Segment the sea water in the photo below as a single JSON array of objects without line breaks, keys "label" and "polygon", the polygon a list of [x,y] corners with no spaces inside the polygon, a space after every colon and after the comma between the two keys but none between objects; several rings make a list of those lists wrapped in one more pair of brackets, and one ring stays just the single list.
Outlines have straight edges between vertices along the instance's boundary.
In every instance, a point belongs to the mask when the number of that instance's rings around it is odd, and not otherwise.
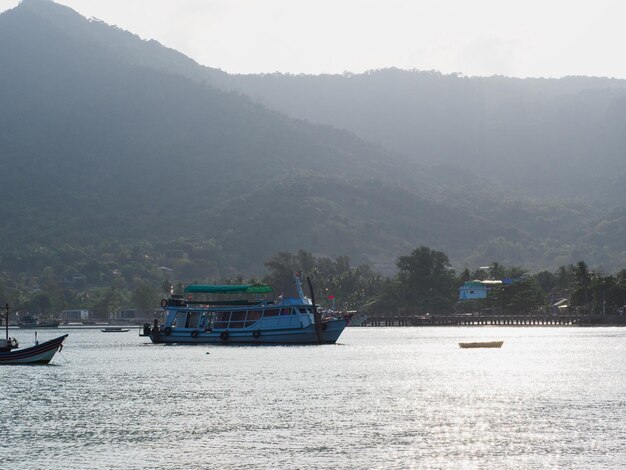
[{"label": "sea water", "polygon": [[[626,328],[534,327],[369,327],[346,329],[337,345],[309,346],[187,346],[150,344],[134,330],[127,333],[102,333],[98,330],[40,330],[39,342],[69,332],[65,347],[48,366],[0,366],[0,469],[55,469],[336,468],[447,468],[624,468],[626,461]],[[459,349],[459,341],[504,340],[502,349]],[[25,348],[35,340],[32,330],[11,330]]]}]

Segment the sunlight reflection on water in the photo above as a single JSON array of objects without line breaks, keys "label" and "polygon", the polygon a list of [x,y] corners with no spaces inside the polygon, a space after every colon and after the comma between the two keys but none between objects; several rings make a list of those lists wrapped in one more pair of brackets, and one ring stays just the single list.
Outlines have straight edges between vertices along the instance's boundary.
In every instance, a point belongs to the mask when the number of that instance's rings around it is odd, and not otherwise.
[{"label": "sunlight reflection on water", "polygon": [[[612,328],[441,327],[437,328],[348,328],[337,345],[290,347],[165,346],[148,344],[134,332],[104,335],[97,330],[72,330],[62,354],[55,357],[50,367],[0,367],[0,379],[6,388],[0,399],[0,420],[3,430],[0,459],[8,469],[97,468],[449,468],[487,468],[620,467],[626,459],[623,443],[626,436],[626,365],[624,360],[626,329]],[[459,341],[504,339],[503,349],[459,349]],[[32,343],[32,332],[13,330],[24,347]],[[40,342],[58,333],[39,331]]]}]

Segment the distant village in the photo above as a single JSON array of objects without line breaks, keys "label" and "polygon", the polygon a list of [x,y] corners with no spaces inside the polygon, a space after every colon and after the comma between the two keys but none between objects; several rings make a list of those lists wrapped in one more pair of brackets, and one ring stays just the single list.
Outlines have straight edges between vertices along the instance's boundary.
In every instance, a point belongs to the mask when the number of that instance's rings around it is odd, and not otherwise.
[{"label": "distant village", "polygon": [[112,324],[117,324],[140,325],[162,316],[162,310],[156,310],[152,312],[142,314],[136,308],[118,308],[112,312],[106,317],[96,316],[93,311],[86,309],[69,309],[61,311],[58,316],[49,316],[51,315],[37,316],[33,315],[28,312],[23,312],[17,311],[11,312],[9,318],[10,324],[28,327],[39,327],[66,325],[64,326],[81,325]]}]

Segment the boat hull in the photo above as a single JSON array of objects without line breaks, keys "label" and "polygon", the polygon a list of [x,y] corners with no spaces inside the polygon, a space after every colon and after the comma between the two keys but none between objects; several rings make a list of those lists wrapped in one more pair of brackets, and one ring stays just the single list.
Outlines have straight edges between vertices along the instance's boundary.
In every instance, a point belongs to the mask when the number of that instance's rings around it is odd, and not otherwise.
[{"label": "boat hull", "polygon": [[48,364],[56,353],[61,348],[63,341],[67,338],[67,334],[54,339],[29,348],[15,350],[8,352],[0,352],[0,365],[12,365],[35,364]]},{"label": "boat hull", "polygon": [[[269,329],[259,330],[239,329],[204,331],[205,332],[189,329],[175,329],[168,335],[151,333],[149,337],[153,343],[186,344],[301,344],[319,344],[314,324],[304,328]],[[333,319],[322,323],[322,344],[335,344],[348,323],[347,319]]]}]

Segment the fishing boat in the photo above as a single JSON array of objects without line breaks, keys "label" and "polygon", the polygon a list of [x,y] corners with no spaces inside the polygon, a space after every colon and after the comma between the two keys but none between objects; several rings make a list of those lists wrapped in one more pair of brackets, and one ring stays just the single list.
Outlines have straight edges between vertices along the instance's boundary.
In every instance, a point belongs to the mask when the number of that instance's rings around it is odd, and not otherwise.
[{"label": "fishing boat", "polygon": [[17,324],[19,328],[26,329],[56,328],[58,328],[61,322],[56,320],[51,319],[47,320],[42,320],[36,317],[25,315],[18,324]]},{"label": "fishing boat", "polygon": [[486,342],[460,342],[459,344],[460,348],[499,348],[503,345],[503,341],[488,341]]},{"label": "fishing boat", "polygon": [[6,339],[0,339],[0,365],[37,364],[48,364],[51,360],[57,351],[61,351],[64,342],[68,335],[67,334],[39,344],[36,339],[34,346],[20,350],[18,341],[14,338],[8,337],[8,326],[9,308],[8,304],[4,307],[6,322]]},{"label": "fishing boat", "polygon": [[115,333],[128,332],[129,330],[128,328],[114,327],[106,327],[102,329],[99,331],[106,333]]},{"label": "fishing boat", "polygon": [[315,304],[312,285],[308,279],[311,290],[311,299],[304,296],[300,278],[296,276],[295,280],[298,296],[293,298],[280,296],[274,300],[269,299],[273,288],[264,284],[226,285],[189,285],[184,290],[185,297],[177,294],[161,301],[161,306],[165,311],[165,320],[160,326],[156,319],[151,329],[149,324],[144,325],[143,336],[148,336],[155,343],[267,344],[331,344],[336,342],[350,320],[350,316],[322,318]]},{"label": "fishing boat", "polygon": [[0,365],[15,364],[48,364],[51,360],[57,351],[61,351],[63,346],[64,341],[68,335],[64,335],[25,349],[20,349],[17,341],[13,338],[8,338],[5,340],[0,340]]}]

